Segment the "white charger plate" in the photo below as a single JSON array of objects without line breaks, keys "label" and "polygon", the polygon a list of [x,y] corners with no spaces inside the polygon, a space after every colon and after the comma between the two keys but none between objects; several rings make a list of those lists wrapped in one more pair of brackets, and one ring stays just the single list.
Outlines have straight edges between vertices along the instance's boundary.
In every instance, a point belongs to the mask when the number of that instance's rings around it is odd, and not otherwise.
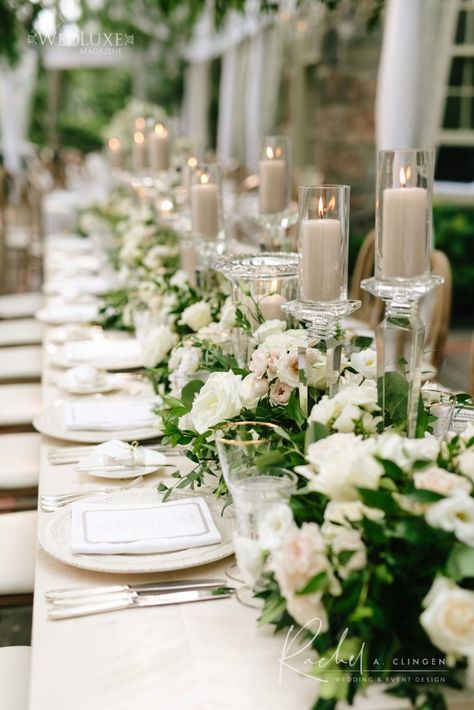
[{"label": "white charger plate", "polygon": [[152,427],[144,427],[136,429],[113,430],[101,431],[79,430],[70,430],[66,428],[63,406],[59,406],[47,408],[33,419],[33,425],[36,430],[46,435],[66,441],[95,444],[104,443],[112,438],[120,439],[129,442],[153,439],[161,436],[160,430]]},{"label": "white charger plate", "polygon": [[[108,573],[141,573],[164,572],[192,568],[220,560],[232,555],[234,551],[233,540],[234,518],[229,507],[222,513],[223,503],[218,501],[212,495],[198,494],[206,500],[215,523],[222,537],[221,542],[211,545],[163,553],[133,555],[123,554],[116,555],[76,554],[71,553],[71,510],[69,506],[53,514],[52,518],[45,516],[39,530],[39,541],[44,550],[54,558],[68,565],[84,569]],[[138,491],[124,491],[108,495],[106,500],[111,503],[149,503],[160,499],[160,495],[152,489]],[[178,496],[176,494],[173,499],[193,496],[193,492],[184,492]],[[97,497],[97,501],[104,502],[104,497]],[[91,496],[90,501],[95,500]]]}]

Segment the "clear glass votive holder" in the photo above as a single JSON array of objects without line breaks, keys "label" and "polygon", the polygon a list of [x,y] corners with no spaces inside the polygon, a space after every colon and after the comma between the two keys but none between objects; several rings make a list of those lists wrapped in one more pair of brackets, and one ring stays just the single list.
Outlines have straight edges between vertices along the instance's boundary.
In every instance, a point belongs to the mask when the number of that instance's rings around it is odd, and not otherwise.
[{"label": "clear glass votive holder", "polygon": [[217,447],[220,465],[234,504],[237,523],[237,534],[254,540],[258,538],[259,523],[267,515],[270,508],[278,504],[287,503],[297,487],[297,477],[295,473],[280,467],[259,466],[259,458],[270,453],[280,439],[277,433],[278,427],[270,423],[258,422],[237,422],[227,424],[217,431],[215,439]]},{"label": "clear glass votive holder", "polygon": [[435,150],[412,149],[414,150],[390,150],[380,151],[378,157],[376,211],[375,279],[398,286],[422,281],[430,276],[430,254],[432,247],[432,198]]},{"label": "clear glass votive holder", "polygon": [[291,159],[290,142],[286,136],[265,136],[261,139],[259,169],[259,191],[260,213],[266,217],[266,221],[270,224],[274,222],[276,226],[281,220],[281,216],[289,209],[291,190]]},{"label": "clear glass votive holder", "polygon": [[299,276],[299,302],[324,309],[330,304],[347,300],[349,228],[350,194],[350,187],[343,185],[324,185],[320,186],[304,186],[299,188],[299,219],[298,242]]},{"label": "clear glass votive holder", "polygon": [[279,427],[273,423],[254,421],[241,421],[223,424],[216,432],[215,438],[219,460],[224,479],[229,489],[231,489],[234,478],[240,478],[246,470],[252,470],[256,468],[258,458],[271,452],[281,440],[278,433]]},{"label": "clear glass votive holder", "polygon": [[224,231],[222,197],[222,173],[220,165],[216,163],[198,163],[189,169],[189,198],[192,232],[203,242],[214,242],[224,238]]}]

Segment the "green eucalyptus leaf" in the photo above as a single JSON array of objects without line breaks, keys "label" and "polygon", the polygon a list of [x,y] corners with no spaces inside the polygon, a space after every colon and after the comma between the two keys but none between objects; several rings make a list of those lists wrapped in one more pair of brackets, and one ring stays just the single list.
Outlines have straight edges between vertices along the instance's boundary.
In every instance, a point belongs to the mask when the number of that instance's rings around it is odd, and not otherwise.
[{"label": "green eucalyptus leaf", "polygon": [[308,582],[302,589],[297,591],[297,595],[305,595],[314,593],[325,590],[327,588],[329,580],[326,572],[322,571],[311,578]]}]

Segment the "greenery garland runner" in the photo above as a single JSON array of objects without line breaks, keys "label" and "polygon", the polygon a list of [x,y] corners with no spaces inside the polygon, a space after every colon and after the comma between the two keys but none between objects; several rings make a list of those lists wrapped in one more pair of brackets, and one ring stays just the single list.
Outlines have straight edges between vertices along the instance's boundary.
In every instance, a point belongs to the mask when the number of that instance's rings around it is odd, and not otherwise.
[{"label": "greenery garland runner", "polygon": [[[168,498],[175,487],[195,489],[214,479],[216,496],[228,494],[217,461],[213,432],[226,420],[276,423],[272,450],[254,461],[263,470],[276,465],[296,470],[299,485],[289,504],[274,505],[260,523],[258,540],[236,537],[236,552],[241,573],[264,604],[259,624],[271,624],[304,644],[305,672],[321,680],[315,710],[331,710],[375,682],[387,683],[389,693],[408,698],[417,709],[440,710],[446,707],[444,689],[462,686],[466,658],[474,654],[474,426],[440,443],[430,434],[431,422],[420,401],[418,439],[404,438],[407,386],[404,374],[391,373],[387,382],[386,412],[381,412],[377,402],[376,357],[371,341],[340,333],[346,344],[340,390],[331,400],[325,393],[326,354],[314,348],[309,385],[315,389],[316,403],[307,419],[299,405],[297,349],[306,337],[304,329],[289,327],[282,321],[263,321],[257,302],[251,318],[259,324],[252,335],[246,310],[232,304],[221,286],[201,295],[172,264],[163,262],[150,269],[148,256],[167,229],[163,226],[149,230],[150,214],[132,209],[118,219],[109,204],[105,222],[113,237],[112,259],[117,263],[128,286],[107,298],[116,320],[107,323],[133,328],[132,311],[150,311],[158,324],[150,329],[147,372],[162,400],[157,409],[166,442],[183,445],[196,467],[184,477],[177,472],[175,485],[158,487]],[[249,345],[247,358],[236,362],[236,341]],[[411,664],[418,674],[398,673],[402,659]],[[429,659],[432,684],[428,683],[423,659]],[[382,431],[382,414],[390,428]]]}]

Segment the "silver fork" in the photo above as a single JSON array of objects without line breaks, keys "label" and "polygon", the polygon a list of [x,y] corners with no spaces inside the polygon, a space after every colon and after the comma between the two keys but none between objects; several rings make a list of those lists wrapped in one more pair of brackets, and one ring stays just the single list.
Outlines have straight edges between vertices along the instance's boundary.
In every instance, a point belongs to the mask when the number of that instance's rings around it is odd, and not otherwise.
[{"label": "silver fork", "polygon": [[127,490],[137,485],[143,481],[143,475],[132,480],[129,484],[120,487],[100,489],[90,489],[85,491],[53,495],[40,495],[40,504],[42,512],[53,512],[77,500],[97,495],[104,495],[115,492]]}]

